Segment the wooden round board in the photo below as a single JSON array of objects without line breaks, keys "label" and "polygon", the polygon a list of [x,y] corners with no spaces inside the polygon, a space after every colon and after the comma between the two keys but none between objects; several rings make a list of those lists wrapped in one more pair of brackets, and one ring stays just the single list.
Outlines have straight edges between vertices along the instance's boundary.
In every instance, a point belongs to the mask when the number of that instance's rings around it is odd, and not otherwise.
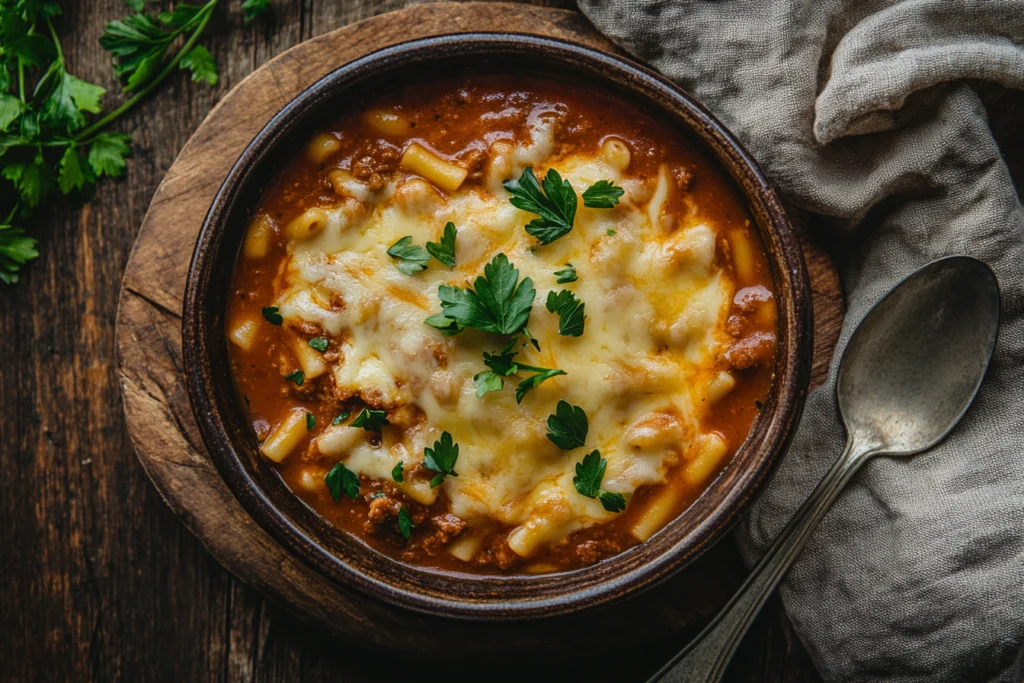
[{"label": "wooden round board", "polygon": [[[129,431],[140,461],[165,501],[226,569],[276,603],[316,627],[357,644],[422,655],[444,652],[443,643],[459,642],[460,657],[491,655],[495,650],[537,653],[592,643],[594,636],[613,628],[622,647],[668,635],[709,615],[727,599],[742,577],[734,562],[725,562],[721,544],[665,583],[640,595],[594,612],[523,623],[486,623],[458,621],[403,611],[341,588],[304,565],[264,532],[233,498],[206,453],[193,418],[182,375],[180,315],[187,271],[197,233],[218,187],[246,145],[273,115],[305,88],[340,65],[388,45],[431,35],[480,31],[520,32],[556,37],[610,52],[618,51],[577,12],[519,5],[481,2],[420,5],[356,23],[298,45],[259,68],[223,98],[189,140],[154,195],[126,269],[121,291],[117,328],[118,367]],[[814,383],[819,385],[827,371],[843,314],[837,274],[825,253],[805,240],[805,256],[811,275],[816,323]]]}]

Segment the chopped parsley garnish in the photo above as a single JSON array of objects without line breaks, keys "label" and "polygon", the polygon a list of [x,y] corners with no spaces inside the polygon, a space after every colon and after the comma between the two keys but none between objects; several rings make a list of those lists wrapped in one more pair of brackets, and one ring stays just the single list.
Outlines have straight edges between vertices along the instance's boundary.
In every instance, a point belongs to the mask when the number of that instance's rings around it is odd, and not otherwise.
[{"label": "chopped parsley garnish", "polygon": [[518,336],[496,354],[484,353],[484,363],[490,370],[474,375],[476,394],[479,398],[492,391],[500,390],[504,385],[504,378],[524,371],[538,373],[520,382],[516,392],[517,403],[521,403],[523,396],[542,382],[551,377],[567,374],[563,370],[536,367],[513,361],[518,352],[514,349],[519,340]]},{"label": "chopped parsley garnish", "polygon": [[326,351],[329,345],[329,339],[322,337],[318,337],[312,339],[308,341],[309,346],[322,353]]},{"label": "chopped parsley garnish", "polygon": [[526,327],[536,293],[532,281],[528,276],[519,282],[519,273],[509,261],[505,254],[499,253],[484,269],[484,275],[476,278],[473,289],[440,285],[438,293],[443,313],[434,315],[426,320],[427,324],[442,330],[446,335],[455,334],[467,327],[483,331],[504,334],[518,334]]},{"label": "chopped parsley garnish", "polygon": [[351,414],[351,411],[346,410],[337,416],[332,420],[332,425],[337,425],[348,418]]},{"label": "chopped parsley garnish", "polygon": [[763,409],[764,405],[761,401],[757,400],[755,400],[755,406],[759,411]]},{"label": "chopped parsley garnish", "polygon": [[583,458],[582,462],[575,464],[576,475],[573,480],[577,492],[586,497],[600,499],[603,507],[610,512],[619,512],[625,509],[625,500],[622,494],[609,492],[599,488],[605,472],[607,461],[601,457],[599,450],[594,450]]},{"label": "chopped parsley garnish", "polygon": [[279,314],[279,307],[273,306],[271,307],[266,307],[262,308],[262,316],[270,323],[276,325],[283,325],[283,317]]},{"label": "chopped parsley garnish", "polygon": [[446,476],[458,476],[454,469],[458,458],[459,450],[459,445],[454,442],[450,432],[444,431],[439,440],[435,442],[433,448],[428,447],[424,448],[424,468],[438,473],[430,482],[431,488],[435,488],[442,483]]},{"label": "chopped parsley garnish", "polygon": [[616,234],[616,230],[614,229],[609,228],[608,230],[607,228],[606,235],[609,236],[615,236]]},{"label": "chopped parsley garnish", "polygon": [[385,497],[385,493],[381,491],[376,491],[370,495],[370,499],[376,499]]},{"label": "chopped parsley garnish", "polygon": [[582,195],[585,206],[591,208],[612,208],[619,203],[619,199],[624,193],[624,189],[607,180],[600,180],[589,187]]},{"label": "chopped parsley garnish", "polygon": [[577,337],[583,334],[585,323],[584,304],[577,299],[573,293],[568,290],[562,290],[557,293],[553,291],[549,292],[546,303],[547,310],[559,316],[559,335]]},{"label": "chopped parsley garnish", "polygon": [[348,426],[355,428],[362,428],[367,431],[374,432],[380,434],[383,426],[391,424],[386,417],[387,413],[383,410],[376,410],[364,408]]},{"label": "chopped parsley garnish", "polygon": [[449,221],[445,226],[444,231],[439,243],[431,242],[426,242],[426,251],[432,256],[446,265],[450,268],[454,268],[456,264],[455,251],[455,244],[457,233],[454,223]]},{"label": "chopped parsley garnish", "polygon": [[559,284],[568,284],[577,281],[578,277],[575,267],[571,264],[567,264],[565,268],[554,273],[558,277],[557,282]]},{"label": "chopped parsley garnish", "polygon": [[298,386],[302,386],[305,380],[305,373],[301,370],[295,370],[295,371],[285,376],[284,379],[294,382]]},{"label": "chopped parsley garnish", "polygon": [[401,461],[399,461],[392,470],[391,474],[393,480],[397,483],[404,483],[404,463]]},{"label": "chopped parsley garnish", "polygon": [[407,276],[426,269],[426,264],[429,260],[430,256],[421,246],[411,244],[413,236],[405,236],[398,240],[387,250],[387,254],[398,261],[397,266],[398,270]]},{"label": "chopped parsley garnish", "polygon": [[405,539],[409,539],[415,526],[408,510],[404,506],[399,510],[397,522],[399,532]]},{"label": "chopped parsley garnish", "polygon": [[360,491],[360,484],[358,475],[354,472],[350,470],[342,463],[338,462],[334,466],[325,476],[325,482],[328,488],[330,494],[335,501],[339,501],[343,494],[352,499],[358,498]]},{"label": "chopped parsley garnish", "polygon": [[311,431],[315,428],[316,420],[315,416],[311,413],[307,412],[306,415],[306,423],[307,431]]},{"label": "chopped parsley garnish", "polygon": [[526,167],[518,180],[514,179],[505,182],[504,186],[512,195],[510,201],[515,207],[539,215],[525,226],[527,233],[536,238],[540,245],[547,245],[569,233],[572,229],[577,207],[577,197],[569,181],[563,180],[555,169],[549,169],[543,181],[543,185],[538,181],[531,167]]},{"label": "chopped parsley garnish", "polygon": [[584,445],[588,431],[588,421],[584,410],[578,406],[574,406],[561,399],[557,405],[555,414],[549,416],[547,422],[549,432],[546,437],[562,450],[572,450]]}]

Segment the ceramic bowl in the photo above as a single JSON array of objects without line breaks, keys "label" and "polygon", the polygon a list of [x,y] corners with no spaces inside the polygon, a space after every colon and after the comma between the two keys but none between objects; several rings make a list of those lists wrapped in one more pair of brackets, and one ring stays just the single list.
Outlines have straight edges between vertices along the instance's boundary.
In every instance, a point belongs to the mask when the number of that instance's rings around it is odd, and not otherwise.
[{"label": "ceramic bowl", "polygon": [[[565,42],[524,35],[502,34],[461,34],[423,39],[393,46],[344,65],[309,87],[271,119],[240,156],[215,197],[196,244],[187,283],[183,319],[184,361],[190,399],[207,449],[232,493],[267,532],[310,566],[339,583],[391,603],[434,614],[475,619],[517,619],[565,613],[623,598],[670,576],[724,536],[763,487],[784,452],[800,415],[809,382],[812,328],[810,289],[800,247],[777,197],[756,164],[732,134],[699,103],[659,75],[628,60]],[[580,81],[635,102],[707,150],[727,172],[747,204],[767,253],[778,303],[778,349],[773,387],[745,442],[719,476],[686,512],[644,543],[594,565],[571,572],[533,576],[487,577],[445,574],[402,564],[339,532],[292,493],[270,464],[259,456],[257,440],[239,404],[230,373],[224,329],[224,313],[230,278],[250,213],[285,162],[298,153],[311,131],[336,119],[349,103],[400,84],[456,74],[530,72]]]}]

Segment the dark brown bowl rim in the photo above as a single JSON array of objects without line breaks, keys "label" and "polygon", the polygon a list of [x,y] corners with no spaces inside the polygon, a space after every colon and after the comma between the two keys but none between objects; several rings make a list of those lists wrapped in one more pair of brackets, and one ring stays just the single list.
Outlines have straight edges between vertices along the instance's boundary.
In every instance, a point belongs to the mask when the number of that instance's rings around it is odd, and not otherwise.
[{"label": "dark brown bowl rim", "polygon": [[[187,279],[182,322],[184,367],[190,401],[205,445],[229,489],[260,526],[313,569],[345,586],[392,604],[430,614],[483,620],[532,618],[562,614],[618,600],[668,578],[725,535],[769,479],[789,443],[803,408],[810,372],[812,320],[810,288],[801,250],[780,202],[754,160],[728,130],[698,102],[663,77],[631,61],[563,41],[523,34],[469,33],[419,39],[385,48],[346,64],[316,82],[284,107],[255,137],[235,163],[215,197],[198,237]],[[769,259],[779,304],[779,343],[773,387],[746,440],[727,467],[690,509],[707,512],[682,515],[646,542],[590,567],[560,574],[519,577],[456,576],[412,567],[391,559],[340,533],[300,503],[301,509],[282,498],[275,505],[264,487],[277,488],[273,480],[257,481],[262,475],[250,426],[241,419],[237,396],[223,365],[214,365],[227,354],[223,330],[224,272],[214,268],[230,255],[232,267],[240,247],[241,232],[226,240],[226,234],[252,205],[241,205],[241,198],[273,152],[280,155],[301,129],[348,90],[374,90],[365,83],[375,75],[409,74],[426,64],[494,64],[488,72],[517,71],[504,65],[514,60],[530,62],[560,77],[581,79],[637,102],[704,146],[731,177],[754,218]],[[354,551],[348,560],[325,545]]]}]

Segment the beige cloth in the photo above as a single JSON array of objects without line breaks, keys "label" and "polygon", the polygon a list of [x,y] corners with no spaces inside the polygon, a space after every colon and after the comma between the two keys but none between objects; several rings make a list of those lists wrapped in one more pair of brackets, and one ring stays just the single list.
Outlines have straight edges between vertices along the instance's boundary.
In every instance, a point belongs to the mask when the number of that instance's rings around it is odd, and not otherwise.
[{"label": "beige cloth", "polygon": [[[852,681],[1021,681],[1024,677],[1024,227],[1024,212],[987,125],[985,112],[968,79],[992,80],[1013,88],[1024,88],[1024,3],[1020,0],[658,0],[580,0],[581,8],[599,29],[698,97],[742,139],[789,200],[824,217],[850,305],[839,351],[870,306],[903,277],[935,257],[960,253],[978,256],[996,270],[1002,290],[1004,319],[992,367],[973,407],[946,443],[910,460],[875,459],[858,475],[827,516],[784,583],[781,596],[796,629],[825,679]],[[841,451],[843,435],[835,408],[833,379],[810,397],[797,438],[771,485],[738,531],[739,542],[749,562],[763,551]]]}]

